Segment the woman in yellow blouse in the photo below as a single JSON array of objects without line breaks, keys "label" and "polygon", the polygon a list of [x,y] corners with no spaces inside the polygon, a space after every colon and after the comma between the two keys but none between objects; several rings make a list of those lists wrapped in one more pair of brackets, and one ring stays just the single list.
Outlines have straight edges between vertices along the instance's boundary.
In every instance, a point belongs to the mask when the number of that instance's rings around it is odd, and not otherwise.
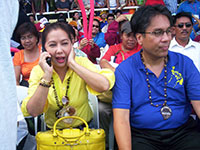
[{"label": "woman in yellow blouse", "polygon": [[[45,114],[45,120],[48,127],[51,128],[57,119],[64,116],[78,116],[82,118],[88,122],[93,118],[93,114],[88,102],[88,92],[97,95],[100,93],[111,89],[115,81],[114,74],[111,70],[107,69],[102,70],[98,70],[93,63],[89,61],[87,57],[77,57],[74,52],[69,28],[69,25],[64,23],[58,22],[48,25],[45,29],[42,36],[42,43],[43,47],[46,51],[41,54],[39,62],[39,65],[33,68],[29,81],[29,86],[28,97],[23,100],[22,107],[22,111],[25,116],[37,116],[44,112]],[[67,119],[58,124],[58,128],[63,128],[68,125],[73,127],[77,127],[81,125],[80,121],[71,119]],[[51,66],[47,64],[46,60],[49,56],[51,59]]]}]

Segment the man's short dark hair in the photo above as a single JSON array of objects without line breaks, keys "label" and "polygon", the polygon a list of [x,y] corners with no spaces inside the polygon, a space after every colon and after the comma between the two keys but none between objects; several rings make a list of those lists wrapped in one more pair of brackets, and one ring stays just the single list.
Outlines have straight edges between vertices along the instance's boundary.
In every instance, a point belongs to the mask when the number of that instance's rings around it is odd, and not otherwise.
[{"label": "man's short dark hair", "polygon": [[[169,19],[170,25],[171,27],[173,24],[172,17],[170,12],[165,6],[161,5],[156,5],[150,6],[152,5],[146,5],[148,6],[143,6],[138,9],[134,14],[131,19],[131,27],[134,34],[135,36],[138,33],[142,33],[146,31],[147,27],[150,25],[152,18],[153,18],[157,15],[163,15],[167,17]],[[159,22],[158,23],[159,25]]]},{"label": "man's short dark hair", "polygon": [[181,13],[177,13],[173,18],[173,23],[175,26],[177,19],[178,19],[182,17],[186,17],[189,18],[191,23],[193,24],[192,18],[192,14],[189,12],[179,12]]},{"label": "man's short dark hair", "polygon": [[110,16],[111,17],[115,18],[114,14],[110,13],[107,15],[107,20]]}]

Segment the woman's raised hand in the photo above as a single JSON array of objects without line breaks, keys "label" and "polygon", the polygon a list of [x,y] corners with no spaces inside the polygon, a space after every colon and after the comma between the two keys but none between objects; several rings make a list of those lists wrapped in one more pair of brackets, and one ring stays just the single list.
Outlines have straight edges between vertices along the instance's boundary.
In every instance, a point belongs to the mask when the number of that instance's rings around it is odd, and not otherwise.
[{"label": "woman's raised hand", "polygon": [[46,77],[47,81],[49,79],[50,81],[52,76],[53,70],[53,66],[52,65],[50,66],[47,62],[46,60],[49,56],[51,59],[51,55],[47,52],[43,52],[42,54],[41,52],[39,63],[40,66],[44,72],[44,76]]}]

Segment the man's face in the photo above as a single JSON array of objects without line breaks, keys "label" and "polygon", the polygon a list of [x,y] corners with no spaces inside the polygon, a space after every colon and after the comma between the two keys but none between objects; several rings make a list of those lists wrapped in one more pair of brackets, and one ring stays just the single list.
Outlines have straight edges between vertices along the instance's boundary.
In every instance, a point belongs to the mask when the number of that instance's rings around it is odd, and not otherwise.
[{"label": "man's face", "polygon": [[137,42],[135,38],[134,37],[133,33],[126,34],[128,33],[123,32],[121,36],[122,42],[123,47],[128,50],[130,50],[134,49],[134,48],[137,44]]},{"label": "man's face", "polygon": [[192,30],[192,24],[189,18],[187,17],[181,17],[177,19],[175,25],[174,29],[175,33],[176,39],[180,41],[188,41]]},{"label": "man's face", "polygon": [[100,27],[98,22],[94,20],[93,23],[92,34],[95,35],[99,32],[99,29]]},{"label": "man's face", "polygon": [[172,37],[170,24],[169,20],[166,16],[162,15],[156,15],[156,16],[152,18],[150,24],[147,28],[144,34],[140,33],[136,34],[136,37],[138,42],[143,48],[143,53],[147,56],[152,58],[153,59],[161,58],[162,57],[166,57],[168,54],[168,50],[170,42]]},{"label": "man's face", "polygon": [[109,18],[108,16],[107,23],[108,21],[108,25],[114,21],[114,17],[113,16],[110,16]]}]

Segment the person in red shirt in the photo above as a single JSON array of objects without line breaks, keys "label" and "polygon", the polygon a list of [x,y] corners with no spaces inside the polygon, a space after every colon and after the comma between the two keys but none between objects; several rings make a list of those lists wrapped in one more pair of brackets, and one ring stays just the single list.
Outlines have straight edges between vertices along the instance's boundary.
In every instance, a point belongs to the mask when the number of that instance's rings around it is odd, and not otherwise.
[{"label": "person in red shirt", "polygon": [[[139,51],[140,51],[141,47],[137,42],[135,38],[131,29],[130,23],[131,22],[127,21],[122,24],[120,32],[121,40],[122,42],[116,45],[114,45],[110,46],[110,47],[100,61],[100,64],[101,68],[108,68],[114,71],[115,71],[115,66],[112,66],[113,63],[110,64],[111,58],[114,57],[114,63],[120,64],[121,62]],[[107,91],[108,92],[104,93],[103,94],[98,96],[99,117],[100,121],[100,127],[104,129],[106,133],[106,143],[108,143],[109,126],[111,118],[112,107],[111,103],[112,99],[112,91]]]},{"label": "person in red shirt", "polygon": [[110,47],[106,53],[102,58],[100,61],[100,64],[101,68],[109,68],[114,71],[115,71],[115,67],[112,66],[109,62],[111,61],[111,57],[114,56],[114,63],[120,64],[121,62],[137,52],[141,49],[141,47],[137,42],[133,34],[130,26],[130,22],[128,21],[123,24],[122,23],[121,32],[121,36],[122,42],[116,45],[114,45],[110,46]]}]

